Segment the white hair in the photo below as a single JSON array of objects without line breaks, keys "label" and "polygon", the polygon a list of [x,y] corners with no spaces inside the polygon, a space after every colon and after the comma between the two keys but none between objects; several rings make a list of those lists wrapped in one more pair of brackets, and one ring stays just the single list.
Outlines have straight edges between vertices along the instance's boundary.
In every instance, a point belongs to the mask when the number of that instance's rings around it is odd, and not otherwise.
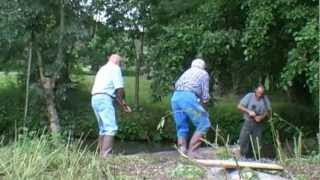
[{"label": "white hair", "polygon": [[205,69],[206,64],[205,64],[204,60],[197,58],[198,59],[194,59],[192,62],[191,67],[196,67],[201,69]]}]

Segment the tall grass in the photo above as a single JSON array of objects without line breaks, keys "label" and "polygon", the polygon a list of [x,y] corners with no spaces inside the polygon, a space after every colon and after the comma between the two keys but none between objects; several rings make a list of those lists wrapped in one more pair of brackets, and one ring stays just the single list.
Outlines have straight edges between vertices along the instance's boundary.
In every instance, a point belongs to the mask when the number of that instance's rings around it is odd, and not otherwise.
[{"label": "tall grass", "polygon": [[116,176],[111,171],[112,167],[99,159],[95,152],[91,152],[84,146],[83,146],[81,141],[76,141],[72,143],[68,141],[65,143],[58,143],[51,137],[47,135],[39,135],[41,136],[27,134],[25,135],[20,135],[16,142],[5,146],[1,145],[0,152],[0,179],[68,179],[111,179]]},{"label": "tall grass", "polygon": [[291,123],[284,119],[276,113],[273,113],[269,122],[270,125],[275,148],[277,153],[277,156],[280,162],[283,163],[289,158],[290,158],[290,154],[283,149],[283,144],[280,137],[279,133],[275,124],[278,123],[278,126],[284,126],[283,130],[291,131],[295,132],[293,138],[292,136],[293,145],[292,150],[293,148],[293,158],[298,159],[302,158],[302,143],[303,145],[302,131],[297,127]]}]

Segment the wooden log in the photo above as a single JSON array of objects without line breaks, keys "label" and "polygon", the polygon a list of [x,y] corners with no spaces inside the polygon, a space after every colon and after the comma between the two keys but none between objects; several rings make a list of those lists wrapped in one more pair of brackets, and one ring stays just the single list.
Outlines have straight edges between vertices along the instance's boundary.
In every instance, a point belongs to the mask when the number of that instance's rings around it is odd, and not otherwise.
[{"label": "wooden log", "polygon": [[181,156],[182,156],[200,164],[208,166],[221,166],[225,168],[225,169],[238,168],[253,168],[258,169],[277,170],[284,170],[284,167],[281,166],[277,164],[265,163],[253,162],[237,161],[237,162],[233,160],[216,160],[198,159],[192,159],[182,152],[177,148],[177,149]]},{"label": "wooden log", "polygon": [[243,168],[247,167],[248,168],[262,169],[275,170],[283,170],[285,169],[281,166],[277,164],[262,163],[256,162],[249,162],[239,161],[236,163],[235,161],[229,160],[214,160],[198,159],[194,159],[192,160],[200,164],[202,164],[208,166],[221,166],[227,169],[232,168],[236,168],[238,167]]}]

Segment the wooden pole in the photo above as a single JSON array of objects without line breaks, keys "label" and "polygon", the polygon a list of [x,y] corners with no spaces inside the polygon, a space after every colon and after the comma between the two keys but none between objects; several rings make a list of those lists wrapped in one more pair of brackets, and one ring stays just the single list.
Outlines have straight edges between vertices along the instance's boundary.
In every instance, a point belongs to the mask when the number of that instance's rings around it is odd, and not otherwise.
[{"label": "wooden pole", "polygon": [[207,166],[221,166],[225,168],[225,169],[238,168],[250,168],[259,169],[278,170],[284,170],[284,167],[281,166],[277,164],[253,162],[236,161],[230,160],[216,160],[198,159],[193,159],[189,157],[178,149],[177,149],[181,156],[185,157],[194,162]]},{"label": "wooden pole", "polygon": [[235,161],[229,160],[214,160],[198,159],[194,159],[195,162],[208,166],[221,166],[227,169],[232,168],[237,168],[238,166],[241,168],[251,168],[260,169],[279,170],[283,170],[285,169],[281,166],[276,164],[272,164],[255,162],[249,162],[239,161],[236,163]]}]

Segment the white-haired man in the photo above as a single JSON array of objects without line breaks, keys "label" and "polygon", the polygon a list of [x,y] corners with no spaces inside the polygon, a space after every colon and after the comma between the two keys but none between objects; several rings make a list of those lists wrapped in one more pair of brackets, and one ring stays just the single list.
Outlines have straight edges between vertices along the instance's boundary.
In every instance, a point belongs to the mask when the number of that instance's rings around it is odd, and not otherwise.
[{"label": "white-haired man", "polygon": [[121,71],[120,67],[121,61],[121,57],[117,54],[112,54],[109,58],[107,63],[99,69],[96,75],[94,83],[91,94],[92,94],[91,104],[97,119],[99,128],[99,134],[100,156],[103,158],[107,157],[107,155],[111,152],[112,148],[113,142],[114,137],[118,129],[114,105],[115,100],[122,110],[126,112],[131,112],[131,108],[127,105],[124,99],[125,98],[123,77]]},{"label": "white-haired man", "polygon": [[[175,90],[171,100],[172,109],[176,126],[177,136],[177,143],[180,151],[184,153],[188,153],[189,156],[194,158],[198,157],[197,149],[201,146],[201,139],[207,132],[211,125],[208,114],[206,108],[209,98],[209,76],[205,69],[205,62],[201,59],[196,59],[192,61],[191,67],[182,74],[179,78],[175,84]],[[189,119],[196,128],[196,129],[188,145],[187,141],[189,134]]]}]

